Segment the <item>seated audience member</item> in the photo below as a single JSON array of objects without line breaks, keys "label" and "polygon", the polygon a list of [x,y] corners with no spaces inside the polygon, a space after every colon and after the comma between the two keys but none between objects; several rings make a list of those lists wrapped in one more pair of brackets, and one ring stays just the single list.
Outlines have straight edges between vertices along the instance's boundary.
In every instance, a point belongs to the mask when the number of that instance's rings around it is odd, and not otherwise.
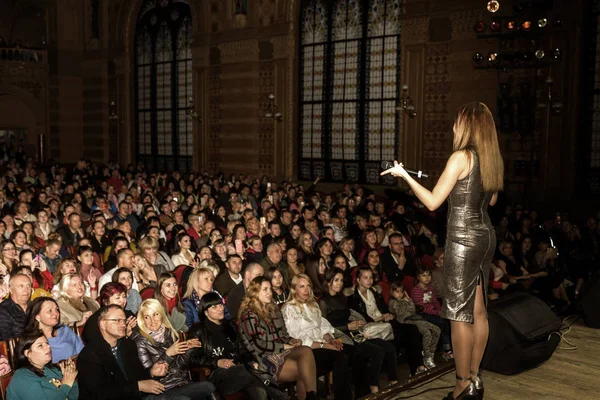
[{"label": "seated audience member", "polygon": [[146,369],[140,360],[135,342],[126,336],[126,317],[122,308],[117,305],[109,305],[101,308],[98,312],[98,324],[91,329],[98,329],[97,333],[90,334],[91,340],[86,343],[77,360],[77,367],[80,373],[78,379],[81,398],[98,400],[141,399],[149,395],[161,395],[165,389],[163,384],[153,378],[166,376],[168,367],[166,363],[155,363],[150,369]]},{"label": "seated audience member", "polygon": [[33,301],[28,310],[25,331],[41,330],[47,339],[52,351],[52,363],[57,363],[62,360],[66,360],[73,357],[76,357],[83,348],[83,344],[79,336],[69,327],[60,323],[60,310],[55,300],[48,297],[40,297]]},{"label": "seated audience member", "polygon": [[[319,301],[319,305],[323,318],[327,319],[332,326],[346,335],[357,334],[366,324],[365,319],[350,320],[352,313],[348,306],[343,292],[344,286],[344,272],[340,269],[335,267],[328,270],[325,274],[328,290]],[[359,359],[368,364],[367,378],[371,393],[379,392],[380,376],[385,365],[389,384],[393,386],[397,381],[397,358],[395,346],[390,342],[377,338],[372,338],[359,343],[355,342],[354,345],[357,349]],[[356,392],[357,397],[367,394]],[[360,381],[355,378],[355,385]]]},{"label": "seated audience member", "polygon": [[[206,293],[214,292],[213,285],[215,279],[213,271],[207,268],[199,268],[194,270],[187,282],[187,286],[182,303],[185,309],[186,324],[189,329],[194,323],[199,322],[200,300]],[[229,315],[227,315],[227,319],[229,319]]]},{"label": "seated audience member", "polygon": [[102,274],[99,269],[95,267],[93,263],[94,259],[94,254],[90,246],[79,246],[77,252],[77,259],[80,264],[79,272],[84,280],[89,283],[91,287],[97,286],[96,284],[102,276]]},{"label": "seated audience member", "polygon": [[290,280],[296,275],[301,273],[305,273],[304,264],[300,263],[298,258],[299,256],[298,249],[295,247],[290,247],[288,246],[286,251],[284,257],[288,266],[289,276],[290,274]]},{"label": "seated audience member", "polygon": [[192,249],[192,239],[190,235],[184,232],[177,235],[174,240],[175,246],[171,260],[175,266],[184,265],[191,266],[195,263],[196,253]]},{"label": "seated audience member", "polygon": [[[302,273],[295,276],[291,284],[289,300],[282,307],[282,312],[288,334],[295,339],[300,339],[303,345],[312,348],[318,370],[333,371],[334,397],[338,399],[351,399],[351,385],[349,359],[349,354],[343,351],[344,345],[334,338],[334,329],[327,319],[323,318],[318,305],[312,292],[310,278]],[[351,351],[352,346],[347,346],[347,351]]]},{"label": "seated audience member", "polygon": [[52,350],[44,333],[40,329],[25,332],[20,339],[16,349],[16,360],[17,368],[8,386],[6,395],[6,399],[63,399],[67,398],[74,399],[79,399],[79,387],[76,380],[78,373],[75,363],[72,359],[65,360],[57,366],[52,364]]},{"label": "seated audience member", "polygon": [[356,288],[353,294],[348,297],[348,307],[353,310],[361,314],[367,322],[389,322],[392,326],[394,333],[394,342],[398,350],[402,348],[406,349],[409,367],[410,371],[412,375],[427,370],[423,364],[422,347],[422,338],[417,329],[414,325],[402,324],[395,321],[394,317],[390,312],[382,296],[372,288],[373,284],[372,270],[368,267],[360,267],[357,272],[356,279]]},{"label": "seated audience member", "polygon": [[252,280],[258,276],[264,276],[264,269],[259,263],[251,263],[246,266],[242,274],[243,275],[243,279],[242,283],[236,286],[229,294],[226,300],[226,306],[233,320],[237,320],[239,310],[246,293],[246,289]]},{"label": "seated audience member", "polygon": [[227,297],[230,292],[238,285],[242,282],[243,278],[241,273],[242,265],[242,260],[240,256],[236,254],[232,254],[228,256],[225,264],[226,270],[220,273],[214,283],[214,287],[223,297]]},{"label": "seated audience member", "polygon": [[22,274],[18,274],[10,277],[9,286],[9,297],[0,303],[0,340],[3,341],[13,338],[19,337],[25,328],[26,318],[26,313],[31,303],[30,298],[32,291],[31,279],[27,276]]},{"label": "seated audience member", "polygon": [[53,284],[53,279],[52,275],[43,262],[39,263],[39,257],[36,256],[32,250],[23,250],[19,255],[20,265],[29,267],[32,273],[32,286],[34,290],[40,288],[48,292],[52,290]]},{"label": "seated audience member", "polygon": [[153,268],[160,265],[164,267],[166,271],[173,271],[176,267],[173,263],[170,257],[164,252],[159,250],[159,240],[151,236],[147,236],[139,241],[138,246],[140,250],[142,255],[148,262]]},{"label": "seated audience member", "polygon": [[447,319],[440,317],[441,305],[437,299],[435,292],[431,283],[431,271],[420,268],[417,273],[417,284],[412,290],[410,296],[416,306],[420,307],[420,314],[425,320],[434,324],[441,330],[441,336],[440,338],[444,352],[444,359],[450,359],[454,357],[451,350],[450,323]]},{"label": "seated audience member", "polygon": [[381,257],[381,261],[383,268],[383,272],[386,274],[388,282],[401,281],[407,276],[415,277],[416,273],[416,266],[411,256],[405,253],[405,248],[403,236],[399,233],[394,233],[389,236],[389,246],[386,248]]},{"label": "seated audience member", "polygon": [[81,328],[84,326],[87,320],[93,313],[99,309],[98,303],[85,295],[85,289],[81,275],[77,274],[65,274],[62,278],[58,285],[59,289],[58,293],[57,304],[59,305],[61,322],[66,325]]},{"label": "seated audience member", "polygon": [[390,300],[388,305],[391,312],[399,323],[411,324],[417,326],[419,332],[422,336],[422,341],[424,356],[424,363],[427,368],[435,368],[434,358],[441,332],[441,329],[434,324],[425,320],[421,315],[417,314],[414,302],[405,291],[401,282],[393,282],[390,287]]},{"label": "seated audience member", "polygon": [[272,267],[278,268],[284,277],[284,280],[288,285],[291,281],[289,275],[288,267],[284,260],[282,262],[283,253],[281,247],[275,243],[271,243],[267,248],[266,252],[266,256],[260,261],[260,263],[265,271]]},{"label": "seated audience member", "polygon": [[45,242],[45,246],[39,253],[40,257],[45,263],[48,269],[52,274],[56,269],[60,261],[62,260],[62,256],[60,255],[61,243],[58,239],[50,239]]},{"label": "seated audience member", "polygon": [[270,283],[267,278],[259,276],[249,282],[246,295],[239,311],[239,322],[240,332],[244,345],[253,355],[259,365],[257,369],[267,372],[276,382],[295,382],[299,400],[317,400],[316,387],[316,367],[314,355],[309,347],[303,346],[301,340],[291,338],[287,332],[283,318],[279,310],[272,302],[272,292]]},{"label": "seated audience member", "polygon": [[325,273],[327,269],[326,261],[323,257],[313,256],[309,256],[305,261],[305,268],[306,274],[310,279],[312,284],[312,288],[314,295],[318,298],[324,293],[326,292]]},{"label": "seated audience member", "polygon": [[221,297],[215,292],[203,295],[200,304],[200,322],[194,324],[189,331],[188,337],[197,339],[203,344],[200,348],[192,350],[190,356],[190,367],[204,367],[210,369],[211,373],[209,379],[216,387],[218,393],[223,397],[237,392],[242,392],[251,400],[262,400],[268,397],[274,399],[283,399],[288,397],[272,385],[265,386],[256,369],[258,365],[255,361],[253,355],[246,350],[238,334],[235,324],[225,319],[224,307]]},{"label": "seated audience member", "polygon": [[114,282],[118,282],[122,284],[126,287],[127,291],[127,296],[125,310],[131,311],[133,314],[137,314],[139,307],[142,302],[141,296],[137,290],[133,288],[133,284],[135,280],[132,270],[124,267],[116,270],[113,275],[112,280]]},{"label": "seated audience member", "polygon": [[112,278],[116,270],[120,268],[127,268],[131,270],[136,270],[136,275],[134,281],[132,283],[132,287],[138,291],[142,289],[145,285],[139,285],[142,280],[138,271],[135,264],[135,260],[133,251],[128,248],[118,250],[116,257],[117,262],[114,267],[104,273],[100,278],[98,282],[98,290],[100,291],[105,284],[112,281]]},{"label": "seated audience member", "polygon": [[177,331],[187,331],[188,327],[186,323],[185,309],[180,300],[177,280],[173,274],[168,272],[161,275],[153,294],[154,299],[158,300],[164,309],[172,327]]},{"label": "seated audience member", "polygon": [[[127,298],[127,289],[122,283],[110,282],[104,286],[100,293],[99,299],[101,306],[117,305],[124,309],[125,314],[127,318],[127,329],[126,336],[131,338],[137,326],[137,316],[130,311],[125,309]],[[93,334],[100,334],[97,328],[100,309],[89,317],[81,336],[85,343],[91,342]]]},{"label": "seated audience member", "polygon": [[167,369],[166,374],[157,380],[164,386],[164,391],[161,395],[165,398],[184,398],[192,400],[200,400],[212,398],[211,394],[215,389],[211,382],[191,382],[189,375],[189,362],[190,352],[194,349],[201,347],[200,341],[195,338],[184,340],[180,338],[178,332],[174,330],[169,321],[161,304],[155,299],[147,299],[140,305],[137,318],[139,333],[134,339],[136,343],[139,357],[143,366],[149,371],[156,364],[166,365]]},{"label": "seated audience member", "polygon": [[280,270],[276,267],[270,267],[266,272],[264,276],[271,282],[273,293],[273,303],[276,305],[280,305],[284,303],[288,300],[289,291],[288,286],[285,282],[282,274]]}]

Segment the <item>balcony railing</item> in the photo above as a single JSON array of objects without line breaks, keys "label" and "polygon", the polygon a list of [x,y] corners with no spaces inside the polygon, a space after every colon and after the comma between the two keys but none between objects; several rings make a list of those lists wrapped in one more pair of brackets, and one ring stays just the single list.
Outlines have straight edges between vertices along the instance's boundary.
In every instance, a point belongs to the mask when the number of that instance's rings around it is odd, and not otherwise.
[{"label": "balcony railing", "polygon": [[20,47],[0,47],[0,61],[32,62],[35,63],[47,63],[47,51],[45,50],[24,48]]}]

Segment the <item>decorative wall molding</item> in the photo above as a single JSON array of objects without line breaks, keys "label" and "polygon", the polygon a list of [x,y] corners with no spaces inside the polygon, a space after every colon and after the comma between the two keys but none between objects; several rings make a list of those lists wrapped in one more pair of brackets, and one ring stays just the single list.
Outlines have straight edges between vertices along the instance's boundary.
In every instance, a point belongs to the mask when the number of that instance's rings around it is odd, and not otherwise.
[{"label": "decorative wall molding", "polygon": [[259,41],[255,39],[248,39],[239,41],[222,43],[218,45],[221,57],[221,64],[241,63],[248,62],[259,62]]},{"label": "decorative wall molding", "polygon": [[272,38],[271,42],[273,45],[273,59],[278,59],[290,57],[293,57],[295,53],[295,41],[293,36],[289,35],[285,35],[283,36],[277,36]]},{"label": "decorative wall molding", "polygon": [[429,34],[428,33],[429,17],[418,17],[414,18],[409,18],[402,20],[402,31],[401,35],[402,39],[402,46],[423,43],[427,42]]}]

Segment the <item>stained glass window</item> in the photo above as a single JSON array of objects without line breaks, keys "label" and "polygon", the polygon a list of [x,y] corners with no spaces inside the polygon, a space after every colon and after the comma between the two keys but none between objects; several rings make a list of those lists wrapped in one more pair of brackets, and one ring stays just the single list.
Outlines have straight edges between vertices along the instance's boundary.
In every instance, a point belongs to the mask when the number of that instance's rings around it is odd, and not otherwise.
[{"label": "stained glass window", "polygon": [[400,26],[401,0],[307,0],[302,3],[300,27],[301,31],[299,175],[301,179],[312,180],[319,176],[333,182],[395,183],[394,179],[388,176],[382,180],[379,176],[381,161],[396,159],[398,139],[398,117],[395,109],[399,90],[400,60]]},{"label": "stained glass window", "polygon": [[192,167],[193,144],[192,121],[187,115],[191,105],[189,100],[192,95],[192,57],[191,53],[192,23],[189,5],[183,0],[146,0],[141,7],[137,23],[135,59],[136,87],[136,141],[137,159],[152,171],[190,171]]}]

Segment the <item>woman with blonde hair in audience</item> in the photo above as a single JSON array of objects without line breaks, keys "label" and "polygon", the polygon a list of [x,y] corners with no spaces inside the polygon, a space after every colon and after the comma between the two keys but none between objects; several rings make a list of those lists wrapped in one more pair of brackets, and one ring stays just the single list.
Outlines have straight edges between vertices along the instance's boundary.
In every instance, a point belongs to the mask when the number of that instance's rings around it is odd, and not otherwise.
[{"label": "woman with blonde hair in audience", "polygon": [[282,312],[287,330],[291,337],[301,340],[303,345],[312,348],[318,370],[333,371],[334,399],[351,399],[351,385],[349,361],[349,355],[353,355],[353,346],[349,345],[345,348],[341,341],[335,340],[335,330],[328,320],[323,318],[318,304],[313,293],[311,280],[306,274],[299,274],[292,279],[288,301],[282,305]]},{"label": "woman with blonde hair in audience", "polygon": [[148,261],[151,266],[155,267],[161,264],[167,272],[174,270],[175,266],[172,261],[170,257],[164,252],[159,250],[159,241],[155,238],[151,236],[146,236],[138,242],[138,245],[142,255]]},{"label": "woman with blonde hair in audience", "polygon": [[300,263],[298,259],[299,255],[298,249],[295,247],[291,247],[286,250],[284,258],[286,260],[288,267],[288,271],[291,279],[298,274],[305,273],[304,264]]},{"label": "woman with blonde hair in audience", "polygon": [[[213,289],[213,286],[215,279],[214,271],[207,265],[194,269],[187,281],[186,290],[183,296],[182,303],[185,309],[186,324],[189,329],[194,324],[200,321],[199,317],[200,305],[202,297],[207,293],[214,292],[221,295]],[[231,319],[226,309],[225,309],[226,319]]]},{"label": "woman with blonde hair in audience", "polygon": [[355,242],[353,238],[349,236],[347,236],[341,240],[338,246],[341,253],[347,258],[348,265],[351,269],[358,266],[358,262],[354,256]]},{"label": "woman with blonde hair in audience", "polygon": [[185,309],[180,300],[179,289],[176,278],[172,273],[168,272],[162,274],[159,279],[153,294],[154,299],[158,300],[162,306],[171,324],[176,331],[187,331],[188,327],[186,324]]},{"label": "woman with blonde hair in audience", "polygon": [[134,338],[138,351],[139,359],[144,367],[149,370],[157,363],[165,364],[165,375],[156,379],[163,385],[165,390],[162,394],[165,398],[183,398],[193,400],[199,400],[210,399],[215,389],[214,385],[208,381],[198,382],[192,382],[189,375],[189,358],[192,350],[202,346],[198,339],[183,340],[176,329],[172,325],[159,301],[155,299],[148,299],[141,303],[137,316],[137,323],[140,333]]},{"label": "woman with blonde hair in audience", "polygon": [[76,273],[64,275],[58,285],[59,291],[59,296],[57,300],[61,313],[61,323],[71,326],[75,326],[79,328],[83,327],[90,316],[99,309],[99,304],[94,300],[85,295],[85,287],[81,275]]},{"label": "woman with blonde hair in audience", "polygon": [[260,276],[252,280],[246,290],[246,295],[240,307],[239,316],[239,331],[245,346],[253,355],[259,365],[258,370],[269,375],[278,382],[296,382],[297,393],[299,400],[317,400],[316,388],[316,380],[317,374],[314,356],[310,348],[302,345],[302,341],[289,336],[281,312],[272,302],[272,291],[270,282],[267,278]]}]

